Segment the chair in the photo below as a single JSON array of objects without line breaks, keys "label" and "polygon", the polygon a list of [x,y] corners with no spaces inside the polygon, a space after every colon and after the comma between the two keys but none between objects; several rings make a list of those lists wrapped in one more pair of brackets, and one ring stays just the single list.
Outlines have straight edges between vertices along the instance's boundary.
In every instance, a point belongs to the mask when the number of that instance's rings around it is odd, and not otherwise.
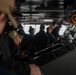
[{"label": "chair", "polygon": [[35,59],[35,60],[39,65],[40,66],[41,66],[55,59],[55,58],[52,52],[48,53],[46,53],[41,55],[39,58]]},{"label": "chair", "polygon": [[75,50],[75,45],[73,44],[68,45],[66,46],[69,51]]},{"label": "chair", "polygon": [[64,46],[62,47],[61,47],[52,51],[53,52],[54,52],[57,57],[59,57],[67,53],[68,51],[66,47]]}]

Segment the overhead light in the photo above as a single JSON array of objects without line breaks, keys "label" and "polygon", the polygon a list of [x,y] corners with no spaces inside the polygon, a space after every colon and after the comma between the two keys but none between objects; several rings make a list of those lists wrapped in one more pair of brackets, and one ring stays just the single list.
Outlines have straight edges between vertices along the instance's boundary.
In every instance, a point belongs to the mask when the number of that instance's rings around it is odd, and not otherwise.
[{"label": "overhead light", "polygon": [[44,19],[44,22],[53,22],[53,19]]}]

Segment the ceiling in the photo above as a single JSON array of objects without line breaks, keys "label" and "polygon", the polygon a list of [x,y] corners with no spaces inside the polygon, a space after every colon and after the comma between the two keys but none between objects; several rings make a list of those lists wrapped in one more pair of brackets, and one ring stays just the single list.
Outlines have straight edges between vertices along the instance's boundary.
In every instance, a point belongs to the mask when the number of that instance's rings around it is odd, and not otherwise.
[{"label": "ceiling", "polygon": [[[66,10],[66,6],[65,8],[67,2],[69,1],[67,0],[16,0],[16,5],[14,13],[15,17],[16,15],[20,20],[21,22],[28,23],[45,23],[53,22],[52,20],[56,20],[60,18],[64,15],[64,7]],[[46,22],[45,19],[50,20],[49,22],[48,21]]]}]

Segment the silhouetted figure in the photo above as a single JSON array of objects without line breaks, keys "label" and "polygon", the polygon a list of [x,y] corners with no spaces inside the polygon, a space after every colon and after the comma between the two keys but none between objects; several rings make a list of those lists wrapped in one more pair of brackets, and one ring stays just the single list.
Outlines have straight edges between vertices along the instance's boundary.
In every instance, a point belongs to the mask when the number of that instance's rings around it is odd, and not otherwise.
[{"label": "silhouetted figure", "polygon": [[35,40],[36,46],[39,50],[40,49],[46,48],[47,45],[49,40],[48,41],[48,36],[46,34],[44,30],[45,29],[45,25],[41,25],[40,27],[40,31],[35,35]]},{"label": "silhouetted figure", "polygon": [[51,33],[53,29],[52,30],[50,26],[49,28],[48,26],[47,31],[46,33],[49,39],[49,43],[47,44],[52,44],[56,42],[56,39],[55,38]]},{"label": "silhouetted figure", "polygon": [[52,32],[52,34],[55,38],[57,40],[61,39],[60,38],[59,32],[62,26],[60,24],[59,26],[55,28]]},{"label": "silhouetted figure", "polygon": [[34,27],[33,29],[31,25],[29,28],[29,51],[31,56],[33,56],[35,52],[35,34],[34,36],[35,32],[35,31]]},{"label": "silhouetted figure", "polygon": [[16,58],[14,57],[20,56],[20,52],[19,45],[22,41],[23,37],[24,36],[20,34],[13,30],[14,31],[10,31],[8,35],[9,35],[8,39],[10,51],[11,53],[11,57]]},{"label": "silhouetted figure", "polygon": [[30,25],[29,31],[30,35],[29,33],[29,41],[30,45],[34,45],[35,43],[35,34],[34,36],[35,32],[34,27],[33,29]]},{"label": "silhouetted figure", "polygon": [[34,28],[31,27],[33,26],[30,26],[29,31],[30,35],[33,35],[34,37],[35,32]]}]

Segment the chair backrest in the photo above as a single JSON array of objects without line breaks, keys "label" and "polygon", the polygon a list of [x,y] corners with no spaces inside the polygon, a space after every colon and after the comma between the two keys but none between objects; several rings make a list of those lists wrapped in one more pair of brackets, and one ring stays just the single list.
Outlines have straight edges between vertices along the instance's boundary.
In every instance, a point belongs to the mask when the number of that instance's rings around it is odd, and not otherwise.
[{"label": "chair backrest", "polygon": [[63,55],[67,53],[68,51],[66,47],[64,46],[62,47],[61,47],[52,51],[53,53],[54,51],[54,54],[58,57]]},{"label": "chair backrest", "polygon": [[42,66],[47,63],[55,59],[55,58],[52,52],[48,53],[45,53],[43,54],[38,58],[34,60],[39,64],[37,65]]},{"label": "chair backrest", "polygon": [[66,46],[69,51],[75,50],[75,45],[73,44],[68,45]]},{"label": "chair backrest", "polygon": [[55,44],[54,46],[43,49],[35,53],[35,56],[38,56],[44,53],[51,52],[53,50],[57,49],[61,47],[63,47],[63,45],[59,43],[60,44]]}]

